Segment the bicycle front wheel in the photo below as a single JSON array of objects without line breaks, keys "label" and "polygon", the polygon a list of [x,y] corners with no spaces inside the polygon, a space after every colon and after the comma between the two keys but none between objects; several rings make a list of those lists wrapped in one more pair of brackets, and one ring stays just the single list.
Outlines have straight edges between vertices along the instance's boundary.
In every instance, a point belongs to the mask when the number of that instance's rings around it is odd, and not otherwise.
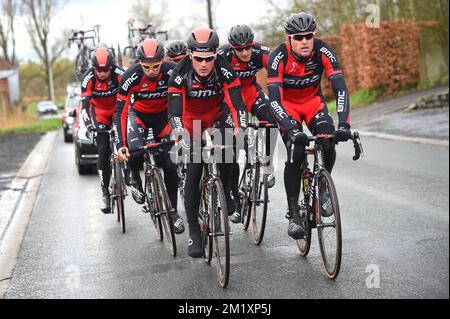
[{"label": "bicycle front wheel", "polygon": [[173,208],[164,183],[160,169],[156,171],[154,182],[156,183],[155,187],[159,205],[159,215],[160,225],[165,235],[165,241],[172,255],[176,256],[177,251],[176,242],[172,217]]},{"label": "bicycle front wheel", "polygon": [[254,170],[253,177],[253,181],[251,197],[251,203],[252,211],[251,215],[252,223],[252,242],[256,245],[260,245],[263,239],[266,224],[268,201],[268,175],[266,174],[261,175],[261,167],[259,163],[257,163]]},{"label": "bicycle front wheel", "polygon": [[212,220],[210,224],[212,225],[211,231],[212,231],[214,255],[216,267],[219,283],[222,288],[226,288],[229,282],[230,262],[230,256],[229,237],[230,225],[229,225],[225,195],[222,184],[220,180],[215,180],[211,187],[210,217]]},{"label": "bicycle front wheel", "polygon": [[125,187],[121,169],[120,164],[116,159],[115,164],[114,172],[115,190],[114,199],[116,206],[118,218],[118,220],[121,224],[121,228],[123,234],[126,232],[125,216],[124,207],[124,193]]},{"label": "bicycle front wheel", "polygon": [[161,220],[158,215],[160,205],[156,196],[157,192],[156,186],[156,182],[154,182],[154,176],[146,176],[145,180],[146,208],[149,215],[156,230],[158,240],[163,241],[163,234]]},{"label": "bicycle front wheel", "polygon": [[338,276],[341,264],[342,250],[342,243],[341,222],[337,194],[331,175],[325,169],[320,172],[318,180],[319,190],[315,207],[318,218],[317,228],[319,243],[322,259],[323,267],[328,278],[334,279]]},{"label": "bicycle front wheel", "polygon": [[249,190],[250,188],[251,170],[246,168],[243,173],[239,186],[239,192],[240,210],[242,226],[242,230],[247,230],[249,226],[250,222],[251,212],[250,195]]}]

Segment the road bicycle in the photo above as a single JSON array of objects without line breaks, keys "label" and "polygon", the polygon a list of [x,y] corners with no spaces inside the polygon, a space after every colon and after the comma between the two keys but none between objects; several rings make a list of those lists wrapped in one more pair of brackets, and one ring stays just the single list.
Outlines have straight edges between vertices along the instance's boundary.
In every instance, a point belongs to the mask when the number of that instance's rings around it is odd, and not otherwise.
[{"label": "road bicycle", "polygon": [[[72,38],[69,38],[68,43],[70,49],[72,42],[77,44],[78,51],[77,55],[75,59],[75,74],[78,80],[78,81],[82,81],[83,76],[91,66],[90,58],[91,54],[95,47],[100,41],[99,35],[99,31],[100,25],[96,25],[93,29],[89,30],[73,30]],[[86,40],[92,40],[92,46],[87,46]]]},{"label": "road bicycle", "polygon": [[207,264],[211,264],[213,257],[219,284],[222,288],[226,288],[229,282],[230,270],[230,240],[229,236],[231,235],[224,190],[222,182],[219,175],[218,165],[215,159],[215,151],[224,151],[228,146],[218,145],[202,145],[202,153],[205,157],[200,185],[200,199],[199,216],[198,220],[200,225],[204,250],[204,259]]},{"label": "road bicycle", "polygon": [[110,159],[110,182],[108,188],[110,196],[110,201],[111,213],[113,214],[117,211],[117,220],[120,224],[122,233],[126,232],[125,214],[124,201],[127,195],[126,184],[127,169],[126,162],[122,162],[118,160],[117,156],[117,152],[115,140],[115,135],[114,129],[109,130],[95,130],[92,136],[95,141],[98,133],[108,133],[110,140],[110,148],[111,152]]},{"label": "road bicycle", "polygon": [[263,239],[266,225],[267,211],[269,202],[268,189],[268,172],[264,172],[267,167],[267,162],[262,161],[269,159],[270,146],[270,129],[278,127],[274,124],[271,124],[266,121],[261,121],[257,123],[249,123],[248,126],[249,133],[246,140],[245,147],[245,152],[246,156],[244,169],[239,184],[239,197],[241,221],[243,230],[247,230],[251,220],[252,230],[252,242],[256,245],[260,245]]},{"label": "road bicycle", "polygon": [[152,128],[149,128],[145,146],[134,152],[140,151],[144,151],[144,161],[145,183],[144,194],[145,192],[145,201],[143,205],[143,212],[149,214],[153,224],[156,228],[158,240],[165,242],[172,255],[176,257],[177,251],[176,242],[172,217],[174,210],[164,182],[162,170],[156,163],[155,157],[162,151],[161,147],[169,146],[174,144],[173,140],[156,142],[154,137]]},{"label": "road bicycle", "polygon": [[[325,169],[324,164],[323,149],[320,141],[330,139],[334,140],[334,134],[322,134],[324,135],[309,136],[308,140],[314,143],[313,147],[309,147],[305,148],[305,156],[302,165],[301,190],[299,199],[300,215],[306,233],[304,237],[296,240],[300,255],[306,257],[310,250],[312,229],[316,228],[317,230],[319,244],[323,267],[327,277],[330,279],[336,279],[340,270],[342,255],[342,234],[340,212],[337,194],[331,174]],[[358,131],[353,131],[352,136],[355,152],[353,160],[358,160],[364,154]],[[292,158],[294,149],[294,143],[289,143],[288,161],[292,162]],[[309,167],[308,156],[314,157],[312,169]]]}]

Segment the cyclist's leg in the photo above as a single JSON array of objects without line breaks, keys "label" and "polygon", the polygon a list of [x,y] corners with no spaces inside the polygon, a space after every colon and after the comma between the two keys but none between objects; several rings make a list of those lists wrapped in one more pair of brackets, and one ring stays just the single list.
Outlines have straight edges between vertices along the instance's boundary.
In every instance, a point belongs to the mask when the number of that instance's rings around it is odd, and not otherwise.
[{"label": "cyclist's leg", "polygon": [[186,185],[189,186],[185,188],[185,211],[189,229],[188,255],[194,258],[201,258],[204,254],[202,243],[200,228],[198,221],[200,198],[201,197],[199,186],[202,174],[203,164],[201,163],[187,163],[186,172]]},{"label": "cyclist's leg", "polygon": [[[268,98],[262,90],[258,91],[259,95],[252,107],[252,113],[261,121],[266,121],[272,124],[276,124],[276,120],[270,110]],[[269,151],[268,165],[265,168],[268,170],[266,172],[271,174],[270,178],[273,179],[273,184],[271,181],[269,184],[269,188],[273,186],[275,181],[273,173],[274,173],[273,164],[273,157],[275,152],[275,148],[277,143],[278,134],[278,130],[276,128],[272,128],[268,131],[270,132],[269,143],[268,147]]]},{"label": "cyclist's leg", "polygon": [[[102,195],[101,209],[105,213],[110,213],[109,186],[111,169],[110,164],[110,157],[111,153],[109,133],[105,132],[98,132],[96,139],[97,143],[98,159],[97,168],[101,183]],[[92,106],[91,117],[94,128],[98,130],[106,130],[110,129],[112,122],[112,111],[99,110]]]},{"label": "cyclist's leg", "polygon": [[[108,186],[110,177],[110,153],[111,155],[110,145],[109,134],[105,132],[100,132],[97,134],[98,156],[97,168],[101,179],[102,186]],[[93,125],[96,130],[108,130],[111,128],[113,111],[108,111],[102,110],[92,107],[91,117]]]},{"label": "cyclist's leg", "polygon": [[[163,169],[164,173],[164,181],[167,192],[173,208],[172,219],[174,226],[174,230],[176,234],[180,234],[185,231],[183,221],[177,211],[178,187],[178,177],[176,163],[172,162],[171,157],[169,153],[173,146],[166,146],[162,148],[162,152],[159,153],[156,159],[157,165]],[[152,115],[151,123],[154,128],[154,135],[163,140],[170,140],[170,126],[167,120],[167,112],[165,111],[161,113]]]},{"label": "cyclist's leg", "polygon": [[[225,103],[222,108],[224,111],[215,124],[216,128],[220,129],[222,140],[218,142],[225,145],[231,141],[233,144],[233,149],[226,149],[224,153],[223,152],[222,163],[218,164],[218,165],[227,203],[228,215],[232,215],[236,211],[239,194],[238,188],[239,180],[239,166],[237,159],[235,147],[236,147],[236,140],[234,136],[234,127],[232,117],[228,107]],[[230,157],[225,154],[230,152],[233,152]],[[232,193],[233,199],[230,197]]]},{"label": "cyclist's leg", "polygon": [[[311,118],[305,118],[307,124],[309,129],[313,135],[324,134],[333,134],[335,130],[332,118],[325,103],[322,99],[317,109],[317,110]],[[336,159],[335,142],[331,139],[326,139],[319,142],[322,146],[324,155],[325,168],[331,173]]]},{"label": "cyclist's leg", "polygon": [[[324,134],[333,134],[335,130],[334,127],[332,118],[329,113],[325,103],[321,103],[321,110],[317,112],[313,118],[309,122],[308,126],[313,135]],[[331,174],[336,158],[335,144],[333,139],[324,139],[319,141],[322,147],[324,156],[324,166]],[[323,181],[319,180],[320,204],[319,206],[322,216],[327,217],[331,216],[333,212],[330,205],[329,206],[330,200],[329,194],[327,188]]]},{"label": "cyclist's leg", "polygon": [[[140,148],[145,145],[145,139],[146,135],[147,127],[141,118],[142,114],[138,113],[133,109],[131,107],[128,113],[127,136],[127,143],[128,147],[131,152]],[[132,152],[129,158],[128,163],[131,173],[131,178],[130,183],[132,195],[135,201],[139,204],[143,204],[145,200],[144,195],[141,178],[139,172],[142,165],[143,152]]]}]

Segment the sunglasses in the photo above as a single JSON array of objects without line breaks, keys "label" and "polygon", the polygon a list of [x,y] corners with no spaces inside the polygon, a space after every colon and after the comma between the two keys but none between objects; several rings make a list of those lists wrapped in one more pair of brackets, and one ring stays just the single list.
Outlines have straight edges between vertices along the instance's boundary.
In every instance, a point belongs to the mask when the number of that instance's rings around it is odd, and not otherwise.
[{"label": "sunglasses", "polygon": [[210,62],[214,60],[216,56],[216,54],[211,55],[209,56],[203,57],[191,54],[191,56],[195,61],[200,62],[204,62],[202,61],[209,62]]},{"label": "sunglasses", "polygon": [[313,38],[314,37],[314,33],[309,33],[307,34],[302,35],[300,34],[290,35],[291,37],[292,38],[297,41],[302,41],[304,39],[309,40]]},{"label": "sunglasses", "polygon": [[96,71],[99,73],[106,73],[110,71],[112,69],[110,68],[96,68]]},{"label": "sunglasses", "polygon": [[233,49],[239,52],[243,52],[245,50],[247,51],[252,49],[253,47],[253,45],[248,45],[250,46],[240,47],[234,47]]},{"label": "sunglasses", "polygon": [[162,62],[160,62],[155,64],[149,65],[141,63],[142,68],[148,71],[149,70],[156,70],[160,68],[162,64]]}]

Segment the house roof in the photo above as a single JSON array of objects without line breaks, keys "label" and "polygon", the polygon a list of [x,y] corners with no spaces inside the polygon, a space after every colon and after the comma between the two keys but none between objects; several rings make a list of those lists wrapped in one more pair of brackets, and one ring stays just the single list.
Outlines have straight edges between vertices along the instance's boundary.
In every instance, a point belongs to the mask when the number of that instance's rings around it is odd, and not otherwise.
[{"label": "house roof", "polygon": [[12,70],[13,68],[10,63],[5,60],[0,58],[0,71],[8,70]]}]

